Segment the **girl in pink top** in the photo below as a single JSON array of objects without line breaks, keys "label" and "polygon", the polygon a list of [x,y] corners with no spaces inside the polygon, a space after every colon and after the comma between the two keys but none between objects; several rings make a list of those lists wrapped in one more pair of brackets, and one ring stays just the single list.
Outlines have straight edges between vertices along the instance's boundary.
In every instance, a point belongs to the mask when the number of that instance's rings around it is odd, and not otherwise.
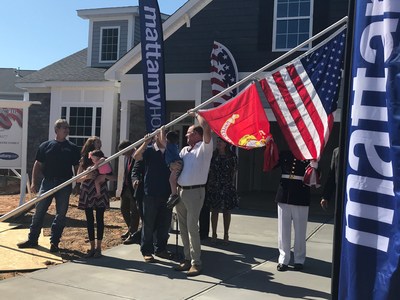
[{"label": "girl in pink top", "polygon": [[[97,170],[99,174],[95,179],[96,195],[96,197],[101,196],[101,184],[105,182],[106,178],[106,175],[111,175],[112,171],[111,165],[108,163],[105,164],[97,168]],[[92,168],[96,168],[99,164],[103,162],[105,159],[104,153],[100,150],[96,150],[89,152],[88,157],[92,160],[93,164]]]}]

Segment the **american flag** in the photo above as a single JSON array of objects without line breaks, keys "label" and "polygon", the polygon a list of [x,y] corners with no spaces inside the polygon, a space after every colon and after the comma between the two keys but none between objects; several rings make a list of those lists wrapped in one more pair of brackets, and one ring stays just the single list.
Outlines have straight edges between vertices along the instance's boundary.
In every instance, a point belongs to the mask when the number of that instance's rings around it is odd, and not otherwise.
[{"label": "american flag", "polygon": [[326,40],[285,66],[279,68],[260,81],[262,88],[293,154],[296,158],[301,160],[310,159],[318,160],[328,140],[334,121],[333,112],[336,110],[344,57],[345,37],[345,30],[341,30]]},{"label": "american flag", "polygon": [[17,123],[19,127],[22,127],[22,123],[23,113],[22,109],[10,108],[0,108],[0,128],[6,129],[10,129],[11,128],[13,124],[12,120],[13,120]]},{"label": "american flag", "polygon": [[[238,73],[236,63],[230,51],[223,45],[215,41],[214,40],[213,49],[211,55],[211,81],[212,93],[214,96],[237,82],[238,78]],[[214,102],[214,106],[217,106],[234,97],[237,95],[237,88],[220,97],[223,99],[218,99]]]},{"label": "american flag", "polygon": [[0,128],[6,129],[10,129],[12,125],[12,123],[9,118],[8,115],[8,109],[6,108],[0,108]]},{"label": "american flag", "polygon": [[22,125],[23,113],[22,109],[21,109],[11,108],[13,109],[9,109],[8,114],[9,118],[12,119],[17,122],[17,123],[22,129]]}]

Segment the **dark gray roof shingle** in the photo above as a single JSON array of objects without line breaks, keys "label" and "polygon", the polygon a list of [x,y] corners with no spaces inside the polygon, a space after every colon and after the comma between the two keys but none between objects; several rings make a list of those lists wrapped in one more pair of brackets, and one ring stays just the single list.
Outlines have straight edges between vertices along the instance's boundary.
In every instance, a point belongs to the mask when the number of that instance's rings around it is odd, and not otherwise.
[{"label": "dark gray roof shingle", "polygon": [[60,60],[36,72],[18,80],[17,83],[41,83],[47,81],[74,81],[72,82],[81,81],[106,81],[104,77],[104,73],[108,68],[97,68],[87,67],[86,63],[87,61],[87,48],[82,50]]},{"label": "dark gray roof shingle", "polygon": [[[15,86],[15,84],[19,78],[15,76],[18,74],[16,73],[17,69],[11,68],[0,68],[0,93],[23,93],[23,90],[20,89]],[[24,77],[36,71],[33,70],[18,70],[18,73],[22,76]]]}]

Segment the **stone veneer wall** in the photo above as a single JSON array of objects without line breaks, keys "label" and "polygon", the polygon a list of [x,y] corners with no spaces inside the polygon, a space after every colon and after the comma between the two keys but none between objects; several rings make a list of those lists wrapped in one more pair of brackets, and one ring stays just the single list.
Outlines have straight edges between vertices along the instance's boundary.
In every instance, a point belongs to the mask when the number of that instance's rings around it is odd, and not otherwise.
[{"label": "stone veneer wall", "polygon": [[27,169],[27,173],[31,179],[31,175],[36,153],[39,146],[44,141],[48,140],[49,134],[50,105],[51,94],[43,93],[38,94],[30,94],[30,101],[37,101],[41,102],[41,105],[31,105],[29,111],[28,130]]}]

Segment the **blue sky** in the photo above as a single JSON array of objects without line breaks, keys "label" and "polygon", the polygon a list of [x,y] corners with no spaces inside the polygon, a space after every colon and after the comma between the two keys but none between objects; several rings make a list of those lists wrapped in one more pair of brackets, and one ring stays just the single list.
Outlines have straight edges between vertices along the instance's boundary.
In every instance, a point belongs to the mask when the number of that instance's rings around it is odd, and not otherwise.
[{"label": "blue sky", "polygon": [[[87,47],[89,22],[77,16],[77,10],[82,9],[109,7],[134,6],[138,5],[138,0],[12,0],[3,2],[0,12],[0,68],[18,68],[27,70],[38,70],[63,58]],[[188,0],[158,0],[161,12],[171,14],[183,5]]]}]

